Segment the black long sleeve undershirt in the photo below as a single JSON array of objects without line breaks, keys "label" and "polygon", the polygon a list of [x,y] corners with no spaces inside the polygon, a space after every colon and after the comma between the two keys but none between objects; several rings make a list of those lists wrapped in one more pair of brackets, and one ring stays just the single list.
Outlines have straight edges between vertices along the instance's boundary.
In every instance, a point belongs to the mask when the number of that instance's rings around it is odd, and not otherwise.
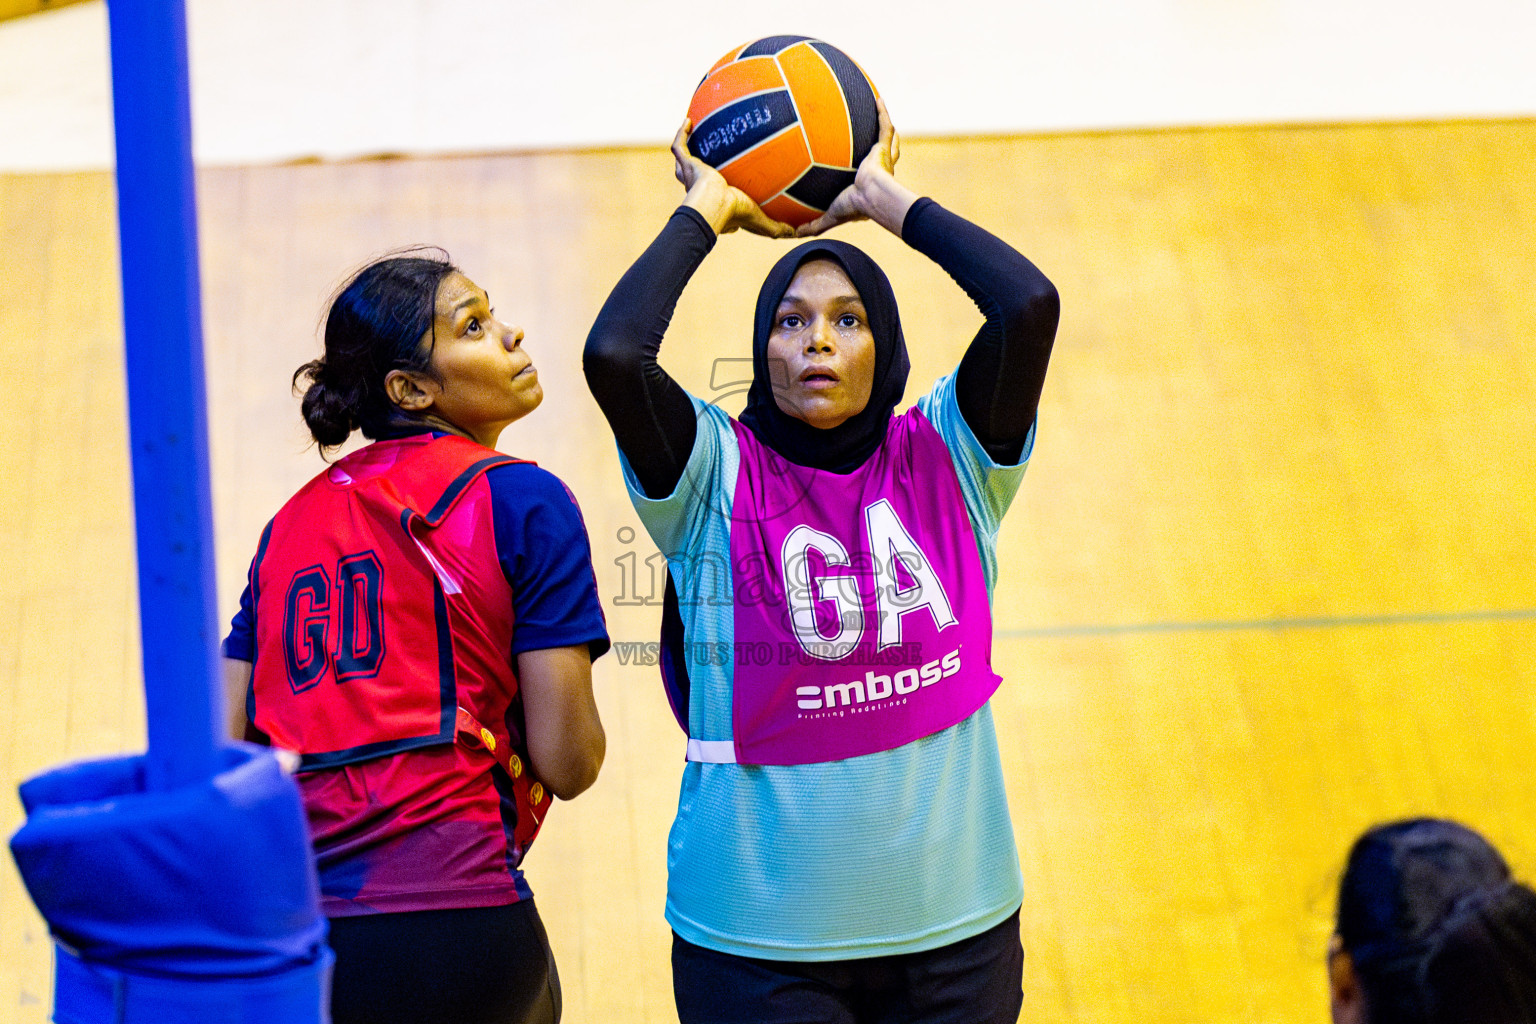
[{"label": "black long sleeve undershirt", "polygon": [[[963,418],[995,459],[1004,463],[1016,462],[1035,416],[1059,316],[1059,301],[1055,288],[1031,262],[1001,240],[926,198],[911,207],[903,224],[902,239],[945,269],[978,306],[986,320],[963,355],[957,374],[957,398]],[[716,241],[714,232],[697,212],[681,206],[649,247],[618,282],[595,321],[584,350],[584,370],[590,388],[646,494],[659,498],[672,492],[684,471],[696,436],[695,414],[686,392],[659,366],[657,355],[680,293]]]}]

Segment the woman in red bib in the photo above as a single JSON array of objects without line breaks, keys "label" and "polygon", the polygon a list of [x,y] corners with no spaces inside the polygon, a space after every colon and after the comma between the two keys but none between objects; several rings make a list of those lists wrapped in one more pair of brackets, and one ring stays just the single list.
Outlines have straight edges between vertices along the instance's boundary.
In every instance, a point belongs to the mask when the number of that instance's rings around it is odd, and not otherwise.
[{"label": "woman in red bib", "polygon": [[374,442],[335,462],[284,505],[263,533],[225,648],[239,735],[295,752],[336,960],[332,1005],[335,1024],[394,1021],[505,1024],[559,1020],[559,984],[547,940],[519,865],[556,796],[571,800],[593,783],[604,756],[605,739],[592,694],[589,665],[609,647],[581,516],[569,491],[552,473],[494,450],[503,428],[538,408],[543,393],[520,329],[498,320],[486,293],[437,253],[389,257],[365,268],[338,294],[327,316],[324,356],[300,368],[304,417],[322,450],[343,444],[356,428]]}]

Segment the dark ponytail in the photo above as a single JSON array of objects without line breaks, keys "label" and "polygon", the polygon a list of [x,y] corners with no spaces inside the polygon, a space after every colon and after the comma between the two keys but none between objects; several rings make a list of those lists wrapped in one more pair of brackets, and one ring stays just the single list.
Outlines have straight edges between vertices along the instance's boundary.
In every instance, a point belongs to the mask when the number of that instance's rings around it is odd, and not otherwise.
[{"label": "dark ponytail", "polygon": [[1378,826],[1364,833],[1351,850],[1341,886],[1336,931],[1360,982],[1369,1024],[1447,1024],[1476,1021],[1480,1024],[1536,1024],[1536,892],[1512,879],[1505,860],[1481,835],[1456,823],[1439,819],[1419,818]]},{"label": "dark ponytail", "polygon": [[372,440],[404,417],[385,392],[384,379],[394,369],[430,374],[431,345],[421,342],[433,330],[437,289],[443,278],[457,270],[442,250],[426,249],[384,257],[363,268],[346,283],[331,302],[324,330],[324,356],[299,367],[292,378],[295,390],[303,390],[302,413],[312,435],[323,450],[342,445],[356,428]]}]

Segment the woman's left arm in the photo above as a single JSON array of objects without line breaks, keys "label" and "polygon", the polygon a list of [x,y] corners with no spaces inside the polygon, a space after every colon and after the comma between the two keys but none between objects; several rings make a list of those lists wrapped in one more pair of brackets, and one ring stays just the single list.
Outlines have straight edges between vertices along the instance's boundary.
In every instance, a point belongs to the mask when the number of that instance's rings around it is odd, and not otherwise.
[{"label": "woman's left arm", "polygon": [[497,558],[512,591],[512,650],[523,708],[527,754],[542,785],[562,799],[572,799],[593,784],[604,759],[606,739],[592,690],[591,662],[610,646],[592,564],[589,538],[574,497],[557,477],[529,463],[494,467],[487,472]]},{"label": "woman's left arm", "polygon": [[1059,297],[1053,284],[1026,258],[996,236],[925,198],[911,208],[901,234],[906,242],[942,266],[974,301],[986,319],[963,355],[956,376],[956,396],[963,418],[992,457],[1001,464],[1016,464],[1035,419],[1059,318]]},{"label": "woman's left arm", "polygon": [[592,690],[590,650],[586,643],[561,647],[523,651],[516,656],[519,689],[523,702],[528,754],[534,775],[558,798],[571,801],[594,783],[605,758],[606,738]]},{"label": "woman's left arm", "polygon": [[1054,286],[1028,259],[997,237],[926,198],[922,199],[894,178],[893,171],[900,145],[883,103],[879,102],[880,140],[860,165],[855,181],[820,218],[798,229],[801,236],[818,234],[839,223],[866,218],[884,226],[943,267],[975,302],[986,319],[961,360],[956,379],[957,398],[962,416],[992,457],[1004,465],[1017,462],[1035,417],[1059,317],[1059,298]]}]

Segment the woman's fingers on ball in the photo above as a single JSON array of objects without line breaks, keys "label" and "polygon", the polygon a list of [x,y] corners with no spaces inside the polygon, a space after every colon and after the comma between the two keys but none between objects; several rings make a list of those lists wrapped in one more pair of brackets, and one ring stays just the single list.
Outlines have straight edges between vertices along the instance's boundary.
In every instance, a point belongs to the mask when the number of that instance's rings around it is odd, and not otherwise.
[{"label": "woman's fingers on ball", "polygon": [[730,213],[723,234],[743,227],[752,233],[769,237],[780,238],[792,236],[794,228],[770,217],[753,198],[735,186],[725,185],[730,206]]},{"label": "woman's fingers on ball", "polygon": [[899,139],[882,98],[877,98],[876,104],[879,133],[877,145],[888,157],[888,168],[893,167],[899,156]]},{"label": "woman's fingers on ball", "polygon": [[852,197],[855,186],[852,186],[841,194],[827,210],[820,216],[798,228],[795,233],[799,237],[809,237],[821,234],[838,225],[852,221],[866,219],[864,214],[857,209]]},{"label": "woman's fingers on ball", "polygon": [[754,203],[748,216],[747,227],[754,233],[770,237],[783,237],[783,229],[788,225],[783,225],[771,218]]},{"label": "woman's fingers on ball", "polygon": [[689,120],[685,118],[674,137],[671,146],[671,150],[675,160],[675,174],[678,180],[686,186],[691,186],[693,179],[697,176],[691,165],[694,159],[687,148],[690,126]]},{"label": "woman's fingers on ball", "polygon": [[795,237],[811,237],[819,234],[826,230],[830,225],[826,223],[828,219],[827,214],[823,215],[807,223],[801,225],[795,229]]},{"label": "woman's fingers on ball", "polygon": [[773,238],[786,238],[794,235],[794,230],[791,226],[770,218],[765,214],[760,213],[748,227],[757,234]]},{"label": "woman's fingers on ball", "polygon": [[753,233],[770,237],[785,237],[792,230],[789,226],[769,217],[759,204],[742,190],[732,186],[731,192],[734,205],[732,221],[734,226],[741,226]]}]

